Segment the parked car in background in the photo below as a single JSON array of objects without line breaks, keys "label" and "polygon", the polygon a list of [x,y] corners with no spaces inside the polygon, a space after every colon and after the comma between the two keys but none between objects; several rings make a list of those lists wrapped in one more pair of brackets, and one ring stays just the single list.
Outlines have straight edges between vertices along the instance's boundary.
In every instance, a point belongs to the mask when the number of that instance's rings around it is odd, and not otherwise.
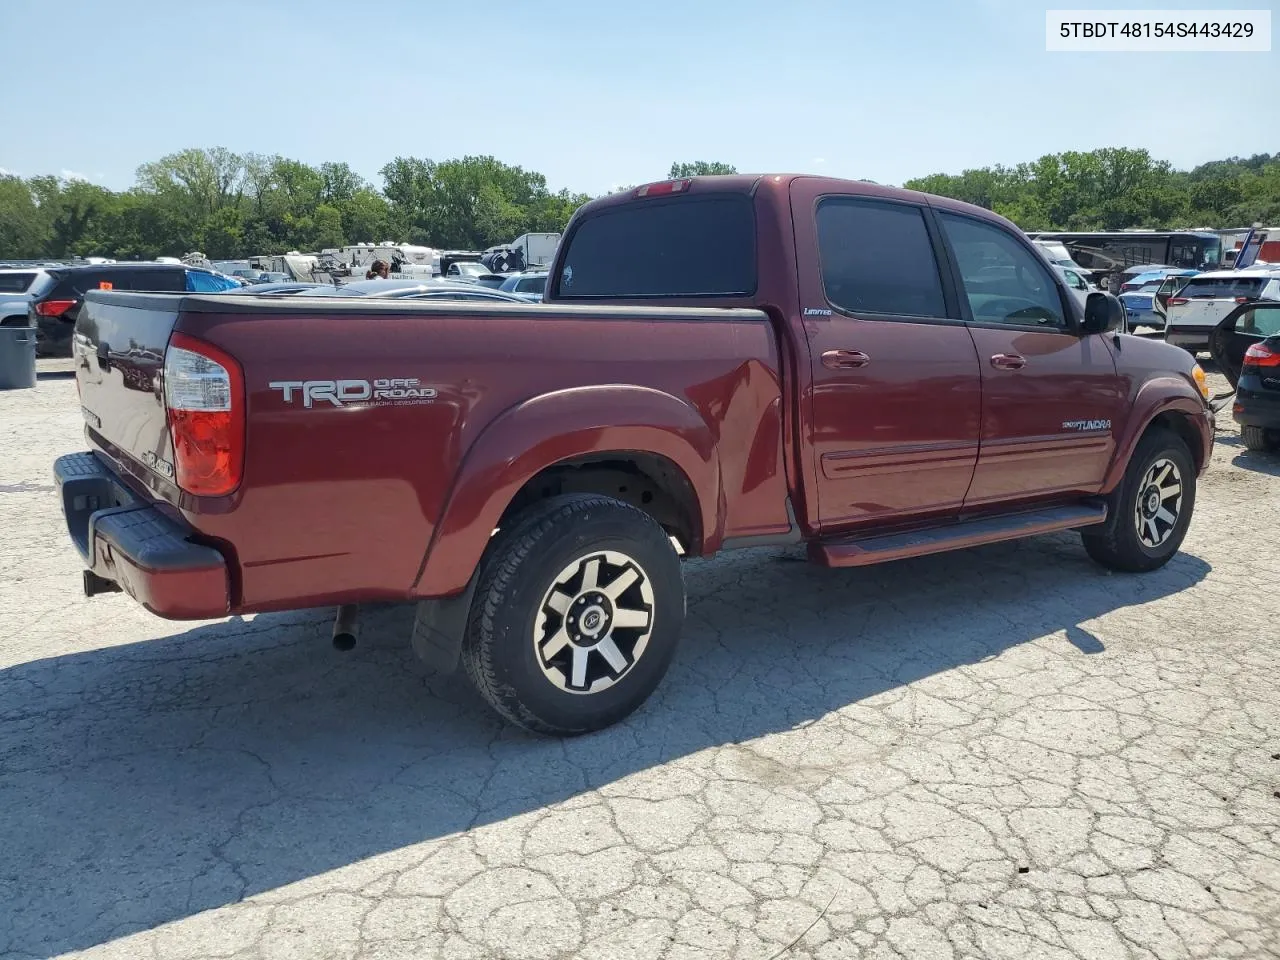
[{"label": "parked car in background", "polygon": [[1239,270],[1211,271],[1191,277],[1165,305],[1165,340],[1195,353],[1208,348],[1210,335],[1220,322],[1237,306],[1252,300],[1280,301],[1280,267],[1263,266]]},{"label": "parked car in background", "polygon": [[527,296],[531,299],[541,300],[546,284],[548,275],[547,271],[531,271],[509,275],[505,278],[499,289],[505,292]]},{"label": "parked car in background", "polygon": [[42,267],[0,269],[0,326],[26,326],[30,325],[29,308],[32,288],[48,270]]},{"label": "parked car in background", "polygon": [[1150,264],[1131,267],[1122,272],[1123,280],[1119,287],[1119,293],[1131,292],[1144,284],[1150,279],[1161,276],[1166,272],[1177,268],[1161,264]]},{"label": "parked car in background", "polygon": [[260,273],[255,283],[282,283],[291,281],[293,278],[288,274],[283,272],[265,271]]},{"label": "parked car in background", "polygon": [[187,266],[180,263],[143,262],[100,264],[51,268],[31,286],[28,316],[31,324],[36,326],[38,356],[70,356],[73,331],[82,311],[84,294],[90,290],[120,290],[140,292],[177,292],[222,293],[241,288],[231,280],[211,271]]},{"label": "parked car in background", "polygon": [[1164,328],[1167,321],[1166,308],[1168,299],[1180,290],[1192,276],[1198,275],[1199,271],[1190,271],[1187,276],[1171,275],[1164,280],[1153,296],[1152,310],[1153,314],[1152,325],[1160,329]]},{"label": "parked car in background", "polygon": [[1141,274],[1123,285],[1120,297],[1131,320],[1131,325],[1163,328],[1165,323],[1164,314],[1155,312],[1155,297],[1168,281],[1172,281],[1169,285],[1171,289],[1182,285],[1188,277],[1198,274],[1195,270],[1170,268]]},{"label": "parked car in background", "polygon": [[1232,411],[1233,418],[1241,427],[1242,441],[1246,448],[1255,451],[1280,449],[1280,303],[1252,302],[1235,307],[1216,327],[1210,337],[1210,350],[1215,362],[1237,392]]},{"label": "parked car in background", "polygon": [[1053,265],[1072,270],[1081,275],[1088,277],[1089,271],[1074,260],[1065,245],[1058,241],[1042,240],[1033,240],[1035,245]]},{"label": "parked car in background", "polygon": [[257,296],[288,296],[323,289],[332,289],[334,285],[312,282],[292,281],[285,282],[252,284],[240,287],[232,292]]},{"label": "parked car in background", "polygon": [[523,304],[529,302],[525,297],[478,285],[459,284],[439,287],[403,297],[400,299],[421,300],[458,300],[471,302],[516,303]]},{"label": "parked car in background", "polygon": [[1089,293],[1097,289],[1095,285],[1090,282],[1084,274],[1076,270],[1055,264],[1055,268],[1064,282],[1068,290],[1075,299],[1083,305],[1087,300]]},{"label": "parked car in background", "polygon": [[467,282],[475,280],[479,277],[493,275],[489,269],[477,260],[457,260],[447,266],[441,274],[443,279]]},{"label": "parked car in background", "polygon": [[386,280],[376,279],[351,283],[338,287],[331,287],[305,292],[305,296],[346,297],[365,297],[379,299],[436,299],[523,303],[528,302],[523,298],[471,283],[439,280]]}]

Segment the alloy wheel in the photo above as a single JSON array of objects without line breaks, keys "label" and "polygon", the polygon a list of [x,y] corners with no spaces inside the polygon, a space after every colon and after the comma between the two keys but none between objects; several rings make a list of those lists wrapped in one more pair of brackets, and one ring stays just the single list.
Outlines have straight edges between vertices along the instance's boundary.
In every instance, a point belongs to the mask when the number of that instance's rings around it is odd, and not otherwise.
[{"label": "alloy wheel", "polygon": [[634,668],[649,643],[654,624],[654,591],[648,575],[635,560],[618,551],[596,551],[571,562],[556,575],[543,597],[534,623],[533,640],[535,656],[544,676],[560,690],[574,694],[596,694],[613,686]]},{"label": "alloy wheel", "polygon": [[1135,507],[1135,522],[1140,542],[1149,549],[1156,549],[1167,541],[1176,527],[1182,506],[1182,476],[1176,463],[1168,458],[1159,458],[1149,467],[1139,485]]}]

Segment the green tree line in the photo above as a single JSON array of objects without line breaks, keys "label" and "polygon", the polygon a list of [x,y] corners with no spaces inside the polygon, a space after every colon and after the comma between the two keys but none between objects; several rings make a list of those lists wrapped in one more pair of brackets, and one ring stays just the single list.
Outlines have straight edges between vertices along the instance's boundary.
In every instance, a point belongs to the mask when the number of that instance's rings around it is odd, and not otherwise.
[{"label": "green tree line", "polygon": [[[399,156],[381,168],[381,189],[367,182],[343,162],[328,162],[315,166],[279,156],[240,154],[219,147],[184,150],[140,166],[132,189],[117,192],[92,183],[49,176],[0,176],[0,257],[27,258],[101,255],[126,260],[201,251],[215,260],[291,250],[316,250],[355,242],[391,240],[449,248],[482,248],[531,231],[559,231],[588,194],[550,190],[543,175],[481,155],[440,161]],[[1183,172],[1141,150],[1111,148],[1049,155],[1011,167],[995,166],[911,179],[904,186],[971,202],[1002,213],[1027,230],[1224,227],[1280,222],[1280,153],[1213,161]],[[673,162],[669,178],[736,172],[735,167],[720,161]]]},{"label": "green tree line", "polygon": [[117,192],[89,182],[46,176],[0,176],[0,257],[27,258],[101,255],[123,259],[143,259],[198,250],[215,259],[341,246],[347,243],[390,240],[449,248],[482,248],[531,231],[559,231],[588,195],[550,191],[543,175],[481,155],[444,161],[398,157],[383,167],[380,191],[342,162],[326,162],[317,167],[284,157],[234,153],[224,148],[187,149],[138,167],[135,187]]},{"label": "green tree line", "polygon": [[906,182],[906,187],[970,202],[1006,216],[1025,230],[1116,230],[1138,226],[1155,229],[1220,228],[1248,226],[1257,221],[1271,226],[1280,221],[1280,153],[1206,162],[1189,171],[1174,170],[1168,162],[1153,159],[1147,150],[1107,148],[1092,151],[1049,154],[1029,163],[966,170],[957,175],[939,173]]}]

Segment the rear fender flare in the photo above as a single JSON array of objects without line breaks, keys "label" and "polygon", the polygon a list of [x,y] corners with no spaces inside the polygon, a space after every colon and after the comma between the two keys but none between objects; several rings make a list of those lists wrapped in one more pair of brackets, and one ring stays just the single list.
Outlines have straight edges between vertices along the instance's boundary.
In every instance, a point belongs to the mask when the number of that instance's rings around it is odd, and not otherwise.
[{"label": "rear fender flare", "polygon": [[557,463],[592,454],[633,451],[663,456],[682,470],[696,496],[702,542],[691,546],[694,554],[715,548],[722,536],[722,499],[719,458],[714,434],[695,408],[677,397],[651,388],[627,385],[600,385],[571,388],[541,395],[511,407],[487,426],[465,453],[412,590],[415,597],[448,596],[464,589],[478,565],[491,535],[509,504],[528,480]]},{"label": "rear fender flare", "polygon": [[1201,439],[1201,449],[1191,449],[1194,461],[1201,464],[1207,456],[1206,448],[1211,438],[1206,418],[1207,414],[1204,402],[1198,395],[1192,394],[1190,384],[1178,377],[1162,376],[1150,380],[1141,387],[1134,402],[1125,433],[1117,444],[1116,452],[1106,476],[1101,492],[1110,493],[1119,485],[1137,445],[1153,421],[1162,414],[1175,413],[1185,417]]}]

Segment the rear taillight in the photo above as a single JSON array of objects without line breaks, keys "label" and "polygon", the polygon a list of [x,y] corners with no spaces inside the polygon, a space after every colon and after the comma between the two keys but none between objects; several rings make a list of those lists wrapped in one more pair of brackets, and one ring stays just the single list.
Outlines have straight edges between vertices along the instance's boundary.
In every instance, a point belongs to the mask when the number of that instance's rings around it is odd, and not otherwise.
[{"label": "rear taillight", "polygon": [[1167,306],[1179,306],[1188,304],[1190,302],[1188,298],[1178,297],[1170,297],[1167,301]]},{"label": "rear taillight", "polygon": [[75,306],[77,302],[76,300],[48,300],[35,303],[35,311],[38,315],[48,317],[60,317]]},{"label": "rear taillight", "polygon": [[687,191],[691,181],[687,179],[680,179],[644,185],[635,190],[635,197],[649,197],[673,194]]},{"label": "rear taillight", "polygon": [[1238,304],[1243,304],[1249,302],[1249,298],[1242,296],[1237,296],[1234,301]]},{"label": "rear taillight", "polygon": [[1273,350],[1264,343],[1256,343],[1249,346],[1243,357],[1242,371],[1247,368],[1271,368],[1280,367],[1280,352]]},{"label": "rear taillight", "polygon": [[244,456],[245,426],[245,401],[243,375],[239,364],[229,355],[205,342],[176,332],[170,340],[165,356],[163,380],[164,394],[174,452],[175,479],[179,487],[189,493],[202,496],[218,496],[232,493],[240,483]]}]

